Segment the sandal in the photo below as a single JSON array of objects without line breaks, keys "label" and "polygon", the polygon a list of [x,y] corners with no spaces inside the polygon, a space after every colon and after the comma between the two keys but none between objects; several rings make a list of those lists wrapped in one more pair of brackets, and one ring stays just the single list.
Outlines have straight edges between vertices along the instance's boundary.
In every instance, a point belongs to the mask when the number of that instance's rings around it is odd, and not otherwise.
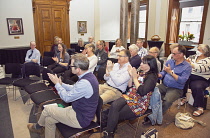
[{"label": "sandal", "polygon": [[193,112],[193,116],[197,117],[202,115],[203,114],[204,114],[203,108],[197,108],[199,109]]}]

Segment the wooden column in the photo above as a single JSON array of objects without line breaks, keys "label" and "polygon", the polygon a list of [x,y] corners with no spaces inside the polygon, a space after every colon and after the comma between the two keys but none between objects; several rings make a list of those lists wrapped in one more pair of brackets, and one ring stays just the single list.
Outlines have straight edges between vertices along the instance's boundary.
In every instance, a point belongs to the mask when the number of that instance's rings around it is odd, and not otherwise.
[{"label": "wooden column", "polygon": [[130,36],[130,44],[135,44],[138,37],[139,29],[139,15],[140,5],[140,1],[138,0],[132,0],[131,7],[131,21]]},{"label": "wooden column", "polygon": [[127,50],[127,40],[128,24],[128,0],[121,0],[120,15],[120,37],[122,40],[122,44]]}]

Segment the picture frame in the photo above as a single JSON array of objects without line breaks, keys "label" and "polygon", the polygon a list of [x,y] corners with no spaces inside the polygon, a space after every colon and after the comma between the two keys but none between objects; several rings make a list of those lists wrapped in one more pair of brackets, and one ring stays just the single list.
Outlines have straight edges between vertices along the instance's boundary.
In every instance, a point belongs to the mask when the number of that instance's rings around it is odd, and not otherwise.
[{"label": "picture frame", "polygon": [[23,35],[24,33],[23,29],[23,25],[22,18],[6,18],[7,22],[8,30],[9,35]]},{"label": "picture frame", "polygon": [[77,23],[78,33],[81,34],[87,33],[87,21],[77,21]]}]

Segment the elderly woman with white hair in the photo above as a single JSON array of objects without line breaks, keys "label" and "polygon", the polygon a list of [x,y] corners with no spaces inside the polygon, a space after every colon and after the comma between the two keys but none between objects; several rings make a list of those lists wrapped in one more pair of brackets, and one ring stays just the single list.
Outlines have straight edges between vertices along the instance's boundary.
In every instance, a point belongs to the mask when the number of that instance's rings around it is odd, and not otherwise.
[{"label": "elderly woman with white hair", "polygon": [[150,54],[148,55],[154,56],[156,59],[158,68],[158,72],[162,71],[161,70],[161,63],[158,59],[157,57],[158,57],[160,51],[159,48],[155,47],[151,47],[153,48],[150,48],[148,53]]},{"label": "elderly woman with white hair", "polygon": [[[187,88],[189,86],[192,92],[192,95],[194,99],[193,107],[197,107],[197,110],[193,112],[194,117],[195,116],[199,116],[203,114],[205,112],[203,111],[204,105],[204,93],[205,89],[209,86],[210,82],[209,77],[210,79],[210,47],[207,45],[203,44],[199,44],[198,48],[197,49],[196,54],[191,56],[187,58],[187,60],[190,64],[192,67],[192,72],[186,84]],[[182,100],[181,102],[181,106],[185,101],[187,100]],[[185,97],[188,88],[184,91]]]},{"label": "elderly woman with white hair", "polygon": [[138,69],[141,63],[141,58],[138,54],[139,48],[137,45],[133,44],[129,46],[129,50],[131,55],[131,57],[129,61],[132,67],[136,67],[134,68]]}]

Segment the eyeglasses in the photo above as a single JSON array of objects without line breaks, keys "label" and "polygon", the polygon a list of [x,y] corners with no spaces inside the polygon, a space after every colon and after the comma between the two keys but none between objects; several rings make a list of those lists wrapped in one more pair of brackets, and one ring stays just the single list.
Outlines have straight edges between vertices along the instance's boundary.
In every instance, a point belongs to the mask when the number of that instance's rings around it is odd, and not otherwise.
[{"label": "eyeglasses", "polygon": [[126,57],[128,56],[117,55],[117,57]]},{"label": "eyeglasses", "polygon": [[182,53],[171,53],[174,55],[180,54]]},{"label": "eyeglasses", "polygon": [[72,67],[70,68],[75,67],[77,66],[73,66],[69,65],[69,67]]}]

